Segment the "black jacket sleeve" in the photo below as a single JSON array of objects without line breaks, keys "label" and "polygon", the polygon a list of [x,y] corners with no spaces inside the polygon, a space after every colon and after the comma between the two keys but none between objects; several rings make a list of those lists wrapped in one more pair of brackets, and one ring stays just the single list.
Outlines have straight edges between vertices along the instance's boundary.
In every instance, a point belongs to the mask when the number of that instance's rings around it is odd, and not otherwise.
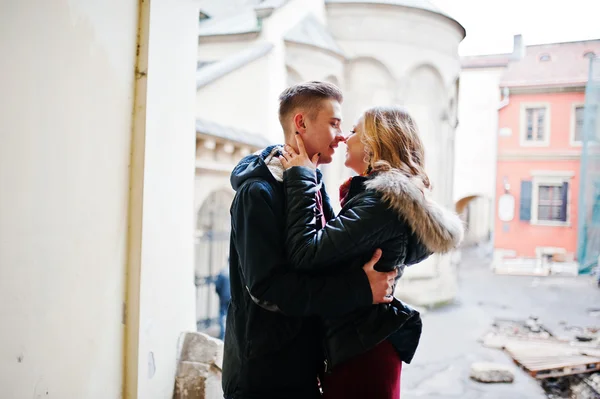
[{"label": "black jacket sleeve", "polygon": [[407,248],[406,258],[404,262],[406,266],[410,266],[421,262],[429,257],[433,252],[426,247],[417,237],[415,233],[412,233],[409,238]]},{"label": "black jacket sleeve", "polygon": [[352,311],[372,304],[372,295],[367,276],[362,269],[327,276],[323,275],[315,276],[290,270],[285,251],[282,227],[277,222],[277,212],[274,212],[273,189],[267,182],[255,181],[246,184],[239,189],[232,208],[232,238],[239,257],[241,272],[247,290],[254,302],[267,309],[281,312],[290,316],[300,316],[317,315],[327,317],[341,316]]},{"label": "black jacket sleeve", "polygon": [[325,188],[325,184],[323,181],[321,190],[323,201],[323,207],[324,215],[327,221],[331,220],[331,219],[335,218],[335,213],[331,204],[331,201],[329,196]]},{"label": "black jacket sleeve", "polygon": [[284,184],[288,201],[286,224],[286,245],[288,252],[288,256],[296,269],[305,270],[326,269],[330,264],[334,266],[340,257],[346,258],[364,253],[372,250],[373,237],[379,234],[393,221],[388,212],[384,212],[375,197],[358,203],[326,224],[324,228],[319,230],[314,216],[317,186],[315,172],[306,167],[292,167],[284,172]]}]

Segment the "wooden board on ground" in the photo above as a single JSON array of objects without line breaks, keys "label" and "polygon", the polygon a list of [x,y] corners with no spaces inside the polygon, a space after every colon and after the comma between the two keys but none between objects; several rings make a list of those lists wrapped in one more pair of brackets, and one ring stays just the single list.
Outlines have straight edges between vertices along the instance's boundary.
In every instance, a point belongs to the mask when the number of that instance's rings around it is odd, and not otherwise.
[{"label": "wooden board on ground", "polygon": [[527,340],[516,340],[512,342],[507,342],[504,348],[517,364],[534,377],[540,379],[600,371],[600,348],[580,347],[571,345],[563,342],[551,340],[544,342],[527,342]]}]

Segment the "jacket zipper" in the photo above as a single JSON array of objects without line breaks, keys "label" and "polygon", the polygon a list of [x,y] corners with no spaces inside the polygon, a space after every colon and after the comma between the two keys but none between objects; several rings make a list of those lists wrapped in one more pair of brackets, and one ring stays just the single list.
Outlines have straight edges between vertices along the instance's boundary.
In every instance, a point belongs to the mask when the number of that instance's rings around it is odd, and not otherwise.
[{"label": "jacket zipper", "polygon": [[330,362],[326,344],[324,339],[323,341],[323,350],[325,359],[324,360],[324,372],[327,374],[331,372],[330,369]]}]

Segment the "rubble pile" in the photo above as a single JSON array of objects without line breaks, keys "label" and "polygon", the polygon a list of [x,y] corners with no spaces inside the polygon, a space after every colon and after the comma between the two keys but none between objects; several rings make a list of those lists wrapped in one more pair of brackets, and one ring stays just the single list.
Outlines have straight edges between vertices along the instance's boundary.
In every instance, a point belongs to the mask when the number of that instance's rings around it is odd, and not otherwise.
[{"label": "rubble pile", "polygon": [[[502,350],[509,354],[515,363],[532,377],[536,378],[551,399],[600,399],[600,327],[589,327],[569,326],[562,322],[563,329],[556,334],[552,332],[540,323],[539,318],[531,317],[526,320],[512,320],[498,319],[493,323],[492,328],[483,338],[482,342],[484,346]],[[482,381],[485,382],[502,382],[499,378],[498,381]]]}]

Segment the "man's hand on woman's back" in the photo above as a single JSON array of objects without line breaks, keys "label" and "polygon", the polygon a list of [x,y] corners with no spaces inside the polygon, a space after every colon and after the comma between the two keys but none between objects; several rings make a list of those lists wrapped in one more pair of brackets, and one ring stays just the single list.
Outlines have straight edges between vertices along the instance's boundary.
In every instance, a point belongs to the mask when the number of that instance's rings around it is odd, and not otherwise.
[{"label": "man's hand on woman's back", "polygon": [[397,276],[397,269],[389,272],[379,272],[374,269],[374,265],[378,262],[383,252],[378,248],[374,253],[370,261],[365,264],[363,268],[368,278],[372,293],[373,299],[373,304],[386,303],[392,302],[393,298],[393,292],[395,280]]}]

